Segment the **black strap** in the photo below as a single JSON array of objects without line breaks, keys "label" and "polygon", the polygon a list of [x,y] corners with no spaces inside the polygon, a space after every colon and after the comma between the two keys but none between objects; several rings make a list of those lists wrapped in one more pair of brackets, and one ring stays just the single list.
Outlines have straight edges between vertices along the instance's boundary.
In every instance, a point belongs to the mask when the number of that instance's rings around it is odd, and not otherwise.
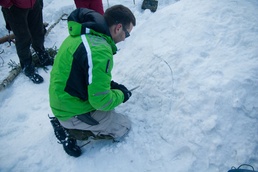
[{"label": "black strap", "polygon": [[85,123],[89,125],[98,125],[99,123],[99,122],[95,120],[95,119],[91,117],[91,113],[89,113],[91,112],[80,115],[75,116],[76,118]]}]

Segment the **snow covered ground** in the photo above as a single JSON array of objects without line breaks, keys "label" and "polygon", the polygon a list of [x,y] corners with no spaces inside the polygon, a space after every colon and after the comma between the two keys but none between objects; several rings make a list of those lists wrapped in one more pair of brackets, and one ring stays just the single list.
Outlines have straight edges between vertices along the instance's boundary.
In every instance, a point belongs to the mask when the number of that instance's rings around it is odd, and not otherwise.
[{"label": "snow covered ground", "polygon": [[[12,85],[0,93],[0,172],[66,171],[115,172],[166,172],[170,171],[175,172],[226,172],[233,166],[237,167],[241,164],[246,163],[253,165],[258,171],[258,0],[182,0],[178,1],[170,0],[159,0],[159,6],[156,13],[141,10],[141,0],[130,1],[126,0],[103,0],[105,9],[110,6],[120,3],[130,8],[134,13],[137,19],[137,24],[126,41],[118,44],[120,50],[115,57],[115,64],[112,79],[131,88],[141,86],[133,91],[133,95],[129,101],[115,109],[128,116],[132,122],[132,129],[123,142],[113,143],[109,141],[95,141],[83,147],[83,155],[78,158],[69,157],[57,142],[48,118],[48,114],[52,115],[48,100],[49,73],[39,69],[39,73],[45,78],[44,84],[36,85],[22,74],[17,77]],[[70,13],[75,7],[73,1],[49,0],[44,0],[44,21],[52,24],[64,13]],[[0,81],[7,76],[9,69],[7,64],[10,59],[19,63],[14,45],[0,44],[0,50],[5,50],[0,56]],[[66,21],[61,21],[51,32],[45,42],[46,47],[59,46],[68,35]],[[0,19],[0,36],[6,36],[6,32],[1,14]]]}]

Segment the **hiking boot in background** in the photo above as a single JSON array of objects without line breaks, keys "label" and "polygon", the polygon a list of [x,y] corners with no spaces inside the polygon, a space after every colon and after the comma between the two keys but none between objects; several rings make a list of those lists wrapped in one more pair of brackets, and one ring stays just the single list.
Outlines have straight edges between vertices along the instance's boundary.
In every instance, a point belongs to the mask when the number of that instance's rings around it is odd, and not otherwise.
[{"label": "hiking boot in background", "polygon": [[47,51],[43,51],[41,52],[36,52],[37,56],[38,56],[39,60],[41,66],[46,66],[53,65],[54,59],[51,57],[50,56],[48,52]]},{"label": "hiking boot in background", "polygon": [[148,9],[152,12],[155,12],[157,9],[158,5],[158,1],[156,0],[143,0],[142,5],[141,9],[142,8],[144,10]]},{"label": "hiking boot in background", "polygon": [[23,70],[24,74],[28,77],[34,82],[32,83],[38,84],[42,83],[44,80],[39,74],[35,73],[35,67],[32,65],[28,65],[24,67]]},{"label": "hiking boot in background", "polygon": [[77,143],[76,139],[72,138],[71,137],[67,131],[68,130],[63,127],[62,127],[60,123],[56,117],[49,117],[50,119],[51,124],[54,130],[55,135],[58,140],[59,140],[60,144],[62,144],[65,151],[68,155],[75,157],[79,157],[81,154],[82,153],[80,148],[77,144]]}]

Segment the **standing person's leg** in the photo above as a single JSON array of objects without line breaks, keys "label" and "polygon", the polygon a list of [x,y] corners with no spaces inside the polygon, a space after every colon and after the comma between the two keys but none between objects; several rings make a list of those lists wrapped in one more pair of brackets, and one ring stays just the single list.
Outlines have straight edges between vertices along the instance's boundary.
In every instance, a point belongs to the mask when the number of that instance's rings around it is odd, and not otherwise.
[{"label": "standing person's leg", "polygon": [[42,5],[40,4],[40,0],[36,0],[36,1],[32,9],[29,11],[28,16],[28,25],[31,35],[32,41],[32,45],[33,49],[37,52],[42,52],[45,50],[44,45],[44,29],[43,22],[42,9]]},{"label": "standing person's leg", "polygon": [[13,5],[12,7],[8,9],[6,8],[2,8],[3,13],[13,32],[15,36],[15,38],[16,44],[15,42],[17,52],[20,62],[20,63],[25,75],[31,79],[34,83],[38,84],[43,82],[43,78],[39,75],[35,73],[35,69],[33,65],[32,64],[32,56],[30,50],[31,40],[31,36],[29,28],[27,19],[28,15],[30,9],[22,9],[17,7]]},{"label": "standing person's leg", "polygon": [[91,2],[89,8],[94,10],[102,15],[104,14],[104,10],[102,0],[90,0]]},{"label": "standing person's leg", "polygon": [[44,43],[45,29],[44,31],[43,20],[42,12],[43,8],[43,4],[42,0],[36,0],[36,1],[33,8],[29,11],[28,17],[28,21],[29,29],[31,34],[32,40],[32,46],[33,48],[36,52],[39,58],[39,60],[42,66],[53,65],[53,60],[49,55],[47,51],[45,51]]},{"label": "standing person's leg", "polygon": [[77,8],[90,8],[90,0],[74,0],[76,7]]},{"label": "standing person's leg", "polygon": [[27,18],[29,11],[28,9],[23,9],[15,7],[17,6],[13,6],[9,9],[6,8],[2,8],[3,13],[13,32],[15,36],[15,38],[16,44],[15,42],[17,52],[21,65],[22,69],[23,67],[31,65],[32,59],[30,51],[31,39],[30,31],[29,30],[28,25]]}]

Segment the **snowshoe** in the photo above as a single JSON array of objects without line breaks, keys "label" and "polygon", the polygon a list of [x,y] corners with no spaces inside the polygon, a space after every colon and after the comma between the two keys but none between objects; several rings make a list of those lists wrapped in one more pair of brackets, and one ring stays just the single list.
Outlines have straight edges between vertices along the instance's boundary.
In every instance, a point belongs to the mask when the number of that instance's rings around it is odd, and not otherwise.
[{"label": "snowshoe", "polygon": [[70,137],[70,136],[67,130],[63,127],[62,127],[60,123],[56,117],[49,117],[50,119],[51,124],[54,130],[55,135],[58,140],[60,144],[62,144],[65,151],[68,155],[75,157],[79,157],[81,154],[82,153],[80,148],[77,144],[76,139]]},{"label": "snowshoe", "polygon": [[143,10],[148,9],[152,11],[150,12],[155,12],[157,9],[158,5],[158,1],[156,0],[143,0],[142,6],[141,7]]}]

